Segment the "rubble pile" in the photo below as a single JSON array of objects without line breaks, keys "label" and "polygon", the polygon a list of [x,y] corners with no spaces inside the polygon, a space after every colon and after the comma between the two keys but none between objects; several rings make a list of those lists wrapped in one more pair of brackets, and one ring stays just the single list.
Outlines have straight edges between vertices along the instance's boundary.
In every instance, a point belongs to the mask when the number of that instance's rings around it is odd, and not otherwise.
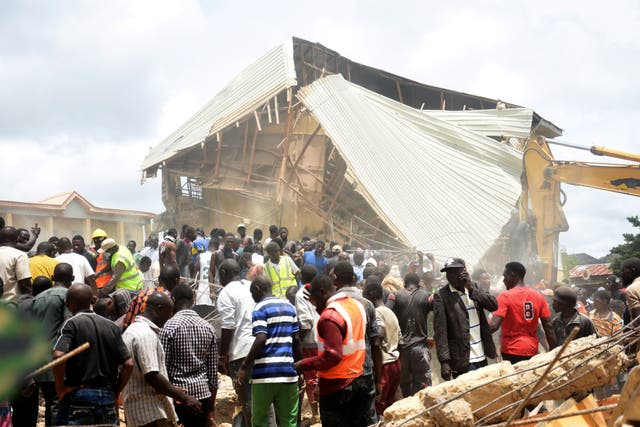
[{"label": "rubble pile", "polygon": [[[542,375],[559,349],[540,354],[529,360],[512,365],[508,361],[495,364],[464,374],[455,379],[421,391],[412,397],[398,401],[384,412],[385,425],[390,427],[400,425],[404,427],[433,426],[472,426],[480,419],[511,404],[516,404],[526,397],[531,388]],[[541,395],[533,397],[529,403],[535,404],[544,400],[566,399],[575,393],[582,393],[613,382],[627,360],[621,345],[614,345],[606,338],[587,337],[570,342],[560,360],[539,386],[538,390],[544,389]],[[515,406],[491,418],[492,422],[505,421],[514,410]],[[447,401],[463,394],[460,398],[447,403]],[[424,410],[434,407],[427,412]]]}]

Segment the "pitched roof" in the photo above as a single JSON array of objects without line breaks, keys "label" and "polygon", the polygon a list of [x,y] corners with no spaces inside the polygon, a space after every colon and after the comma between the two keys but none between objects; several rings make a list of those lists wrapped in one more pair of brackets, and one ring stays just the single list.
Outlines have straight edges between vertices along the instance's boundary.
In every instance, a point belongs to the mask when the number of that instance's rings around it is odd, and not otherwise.
[{"label": "pitched roof", "polygon": [[[494,104],[499,101],[427,85],[404,78],[385,71],[354,62],[319,44],[294,37],[272,49],[243,70],[206,104],[188,120],[148,152],[141,166],[143,172],[171,158],[182,151],[200,144],[213,137],[219,132],[262,107],[278,94],[290,88],[295,88],[298,84],[296,68],[305,65],[306,59],[301,59],[303,63],[297,64],[294,58],[294,45],[299,45],[303,52],[312,47],[326,55],[332,56],[336,63],[340,59],[353,65],[355,75],[355,67],[368,72],[367,77],[361,83],[364,87],[372,76],[401,80],[411,87],[427,89],[444,93],[461,95],[466,99],[484,100],[486,109],[489,102]],[[552,123],[545,120],[529,109],[537,127],[548,129],[547,135],[556,136],[561,134],[562,130]],[[465,120],[478,122],[482,113],[475,116],[465,115]],[[323,68],[321,75],[332,73]],[[476,130],[488,124],[480,124]]]},{"label": "pitched roof", "polygon": [[[520,194],[521,154],[514,149],[440,116],[417,110],[346,81],[341,75],[333,75],[318,80],[299,90],[298,96],[329,137],[347,163],[350,180],[384,222],[400,237],[407,246],[432,252],[439,258],[458,256],[470,263],[477,262],[500,234],[501,229],[508,220]],[[531,120],[531,115],[523,114],[524,120]]]},{"label": "pitched roof", "polygon": [[134,210],[117,209],[96,207],[76,191],[72,190],[49,197],[37,202],[32,203],[26,202],[10,201],[0,200],[0,208],[23,208],[37,210],[63,211],[72,201],[76,200],[89,212],[106,214],[138,216],[152,218],[156,216],[154,213]]},{"label": "pitched roof", "polygon": [[148,168],[170,158],[180,151],[204,142],[209,135],[213,135],[260,107],[284,90],[297,84],[295,68],[293,57],[293,45],[291,40],[274,48],[242,71],[224,88],[198,112],[151,150],[144,159],[142,166],[143,171]]},{"label": "pitched roof", "polygon": [[575,279],[584,279],[586,274],[588,277],[601,276],[606,276],[614,274],[611,268],[610,269],[610,264],[606,263],[604,264],[594,264],[578,265],[572,268],[569,273],[570,278]]}]

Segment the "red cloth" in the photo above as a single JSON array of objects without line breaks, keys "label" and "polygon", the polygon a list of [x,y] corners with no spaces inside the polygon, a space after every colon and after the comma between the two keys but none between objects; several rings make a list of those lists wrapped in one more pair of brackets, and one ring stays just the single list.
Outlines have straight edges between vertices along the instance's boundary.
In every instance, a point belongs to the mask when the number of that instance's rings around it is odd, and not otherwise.
[{"label": "red cloth", "polygon": [[577,303],[576,308],[579,313],[583,314],[588,315],[588,311],[586,309],[584,305],[581,301],[577,301]]},{"label": "red cloth", "polygon": [[[303,371],[312,370],[326,370],[338,364],[342,358],[342,345],[346,332],[346,325],[344,319],[333,310],[324,310],[318,321],[317,326],[318,335],[324,339],[325,348],[321,354],[311,357],[304,358],[301,362],[300,366]],[[319,378],[318,384],[320,394],[325,395],[333,393],[349,385],[354,379],[333,379]]]},{"label": "red cloth", "polygon": [[[305,390],[310,404],[311,403],[317,403],[315,392],[318,387],[318,379],[315,370],[312,369],[308,370],[303,370],[303,372],[305,383]],[[317,349],[313,348],[302,349],[302,354],[303,358],[311,358],[317,356]]]},{"label": "red cloth", "polygon": [[167,294],[169,297],[171,293],[162,286],[158,286],[157,288],[151,288],[139,291],[137,294],[132,297],[130,306],[124,320],[124,328],[126,329],[135,320],[136,316],[143,314],[146,308],[147,298],[155,292],[161,292]]},{"label": "red cloth", "polygon": [[383,369],[381,381],[381,388],[382,388],[380,401],[376,403],[376,411],[378,415],[382,415],[383,411],[397,400],[395,398],[400,383],[401,375],[401,370],[400,359],[383,365]]},{"label": "red cloth", "polygon": [[501,351],[506,354],[522,356],[532,356],[537,354],[539,341],[537,337],[538,319],[543,318],[550,318],[550,312],[545,299],[539,291],[523,286],[517,286],[497,296],[498,308],[492,315],[502,317],[501,331]]}]

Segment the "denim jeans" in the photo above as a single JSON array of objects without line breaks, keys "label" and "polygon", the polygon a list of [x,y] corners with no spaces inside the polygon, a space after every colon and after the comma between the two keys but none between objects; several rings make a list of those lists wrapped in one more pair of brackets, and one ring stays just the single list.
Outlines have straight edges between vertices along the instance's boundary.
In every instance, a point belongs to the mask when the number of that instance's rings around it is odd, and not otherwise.
[{"label": "denim jeans", "polygon": [[400,367],[401,371],[400,378],[400,386],[403,397],[408,397],[413,395],[426,387],[431,386],[431,378],[430,357],[429,350],[426,343],[417,343],[407,348],[400,349]]},{"label": "denim jeans", "polygon": [[101,389],[93,389],[86,388],[76,390],[67,394],[60,403],[56,418],[55,425],[88,425],[99,424],[118,425],[118,415],[115,405],[115,395],[111,390]]}]

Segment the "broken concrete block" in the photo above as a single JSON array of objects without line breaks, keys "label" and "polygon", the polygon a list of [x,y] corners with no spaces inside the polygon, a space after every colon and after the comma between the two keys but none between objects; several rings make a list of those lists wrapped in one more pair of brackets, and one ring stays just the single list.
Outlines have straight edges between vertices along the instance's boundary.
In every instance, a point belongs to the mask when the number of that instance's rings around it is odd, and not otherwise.
[{"label": "broken concrete block", "polygon": [[[468,403],[473,413],[475,421],[511,404],[515,405],[525,398],[531,388],[542,375],[559,349],[550,352],[538,355],[529,360],[512,365],[508,362],[491,365],[462,375],[455,379],[421,391],[412,397],[398,401],[388,408],[384,413],[385,425],[393,426],[401,424],[403,420],[417,414],[422,414],[410,423],[402,425],[411,426],[429,425],[450,426],[455,422],[467,422],[455,417],[459,414],[452,413],[447,417],[447,411],[426,410],[462,394],[461,399]],[[531,399],[529,403],[534,404],[546,400],[565,399],[576,393],[583,393],[600,386],[612,383],[616,378],[626,360],[622,346],[618,345],[612,346],[606,338],[587,337],[570,342],[563,354],[568,357],[560,360],[540,385],[538,390],[548,385],[541,395]],[[516,408],[514,407],[492,418],[491,422],[505,421]]]}]

